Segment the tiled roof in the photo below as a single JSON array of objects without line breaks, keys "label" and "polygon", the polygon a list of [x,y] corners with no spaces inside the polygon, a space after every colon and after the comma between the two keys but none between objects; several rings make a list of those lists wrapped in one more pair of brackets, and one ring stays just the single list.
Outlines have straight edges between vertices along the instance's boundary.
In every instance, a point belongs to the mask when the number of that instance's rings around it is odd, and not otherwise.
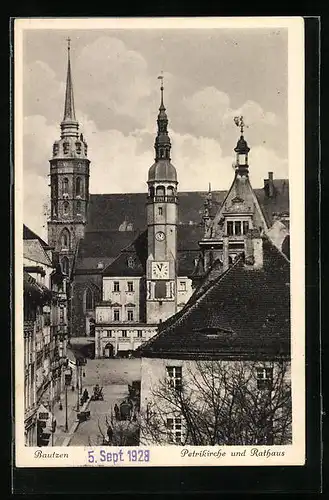
[{"label": "tiled roof", "polygon": [[[146,229],[146,205],[147,197],[146,193],[129,193],[125,194],[91,194],[88,209],[88,221],[86,229],[87,232],[104,231],[117,231],[126,224],[132,224],[132,229],[142,231]],[[289,211],[289,185],[288,180],[274,179],[274,187],[275,195],[271,198],[267,197],[263,188],[253,189],[268,221],[271,225],[273,218],[273,213],[280,213]],[[208,193],[205,191],[191,192],[178,192],[178,224],[188,225],[192,221],[194,225],[200,225],[202,214],[205,199]],[[213,211],[220,207],[225,198],[227,191],[213,191],[212,195]]]},{"label": "tiled roof", "polygon": [[[111,265],[116,266],[118,275],[126,269],[125,256],[121,256],[121,252],[129,247],[146,228],[146,193],[129,193],[127,194],[101,194],[91,195],[88,210],[88,220],[85,237],[80,243],[75,268],[80,274],[84,270],[93,270],[102,274],[102,269],[96,268],[101,261],[104,269]],[[178,222],[177,245],[178,275],[188,276],[194,271],[194,261],[198,256],[198,243],[203,235],[203,229],[201,221],[203,206],[207,191],[199,192],[180,192],[178,196]],[[267,201],[264,189],[254,189],[268,222],[273,222],[273,212],[289,211],[288,188],[287,180],[274,180],[275,191],[276,195]],[[212,191],[212,198],[213,210],[215,213],[224,201],[227,191]],[[145,264],[141,263],[142,268]]]},{"label": "tiled roof", "polygon": [[266,358],[280,355],[288,356],[290,351],[290,269],[289,262],[281,252],[272,245],[268,239],[264,237],[264,266],[262,270],[246,269],[242,258],[238,259],[226,273],[216,276],[216,272],[209,272],[201,286],[182,310],[163,324],[160,333],[139,348],[143,357],[176,358],[204,358],[215,359],[241,357],[249,357]]},{"label": "tiled roof", "polygon": [[266,194],[264,189],[255,189],[254,191],[256,195],[263,212],[265,218],[268,225],[271,226],[274,221],[275,214],[289,213],[289,181],[286,179],[273,179],[274,187],[274,193],[273,197],[269,198]]},{"label": "tiled roof", "polygon": [[23,240],[35,240],[35,239],[39,240],[39,241],[43,248],[48,249],[50,248],[48,244],[35,233],[25,225],[23,223]]},{"label": "tiled roof", "polygon": [[38,240],[34,239],[23,240],[23,257],[37,263],[40,263],[52,267],[52,263],[45,250],[45,249]]},{"label": "tiled roof", "polygon": [[103,272],[103,276],[141,276],[145,275],[147,252],[147,231],[145,231],[137,236],[131,244],[122,250],[122,251],[118,256]]}]

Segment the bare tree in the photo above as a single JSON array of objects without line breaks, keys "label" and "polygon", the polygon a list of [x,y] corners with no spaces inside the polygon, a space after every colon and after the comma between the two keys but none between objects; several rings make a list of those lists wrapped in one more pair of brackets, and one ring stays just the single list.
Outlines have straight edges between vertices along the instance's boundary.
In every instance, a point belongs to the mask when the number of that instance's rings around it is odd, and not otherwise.
[{"label": "bare tree", "polygon": [[288,361],[281,360],[273,362],[219,361],[198,361],[184,365],[184,372],[182,383],[177,387],[165,380],[160,380],[157,386],[152,391],[151,401],[139,415],[140,435],[140,444],[152,443],[163,444],[169,441],[177,444],[208,445],[259,445],[286,444],[291,442],[291,391]]}]

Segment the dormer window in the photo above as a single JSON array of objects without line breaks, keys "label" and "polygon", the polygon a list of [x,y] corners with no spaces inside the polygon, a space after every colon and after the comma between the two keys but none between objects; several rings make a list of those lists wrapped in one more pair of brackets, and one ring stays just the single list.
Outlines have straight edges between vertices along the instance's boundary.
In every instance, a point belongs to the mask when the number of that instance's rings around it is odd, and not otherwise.
[{"label": "dormer window", "polygon": [[233,231],[234,226],[233,225],[233,221],[228,221],[227,224],[227,234],[228,236],[232,236],[234,234]]},{"label": "dormer window", "polygon": [[243,221],[243,234],[246,235],[248,233],[249,229],[249,221]]},{"label": "dormer window", "polygon": [[64,142],[63,145],[63,150],[64,154],[68,154],[69,153],[69,149],[70,145],[68,142]]},{"label": "dormer window", "polygon": [[234,224],[234,229],[235,235],[236,235],[240,236],[241,234],[241,221],[235,221]]}]

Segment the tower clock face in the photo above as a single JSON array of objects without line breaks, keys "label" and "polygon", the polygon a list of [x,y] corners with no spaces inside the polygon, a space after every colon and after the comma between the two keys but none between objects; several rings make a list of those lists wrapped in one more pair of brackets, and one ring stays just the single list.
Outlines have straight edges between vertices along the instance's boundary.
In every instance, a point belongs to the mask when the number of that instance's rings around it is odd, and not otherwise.
[{"label": "tower clock face", "polygon": [[159,241],[164,241],[165,239],[165,233],[161,231],[160,231],[156,233],[155,236],[156,240]]},{"label": "tower clock face", "polygon": [[169,279],[169,263],[167,262],[152,262],[152,279]]}]

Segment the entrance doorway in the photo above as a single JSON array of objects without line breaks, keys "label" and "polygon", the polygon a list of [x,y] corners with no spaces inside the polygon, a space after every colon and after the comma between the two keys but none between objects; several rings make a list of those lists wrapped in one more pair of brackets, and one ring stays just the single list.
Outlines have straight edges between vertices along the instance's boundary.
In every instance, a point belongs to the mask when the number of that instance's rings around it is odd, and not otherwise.
[{"label": "entrance doorway", "polygon": [[112,344],[110,343],[109,343],[105,345],[104,350],[104,357],[107,358],[112,358],[114,353],[114,348]]}]

